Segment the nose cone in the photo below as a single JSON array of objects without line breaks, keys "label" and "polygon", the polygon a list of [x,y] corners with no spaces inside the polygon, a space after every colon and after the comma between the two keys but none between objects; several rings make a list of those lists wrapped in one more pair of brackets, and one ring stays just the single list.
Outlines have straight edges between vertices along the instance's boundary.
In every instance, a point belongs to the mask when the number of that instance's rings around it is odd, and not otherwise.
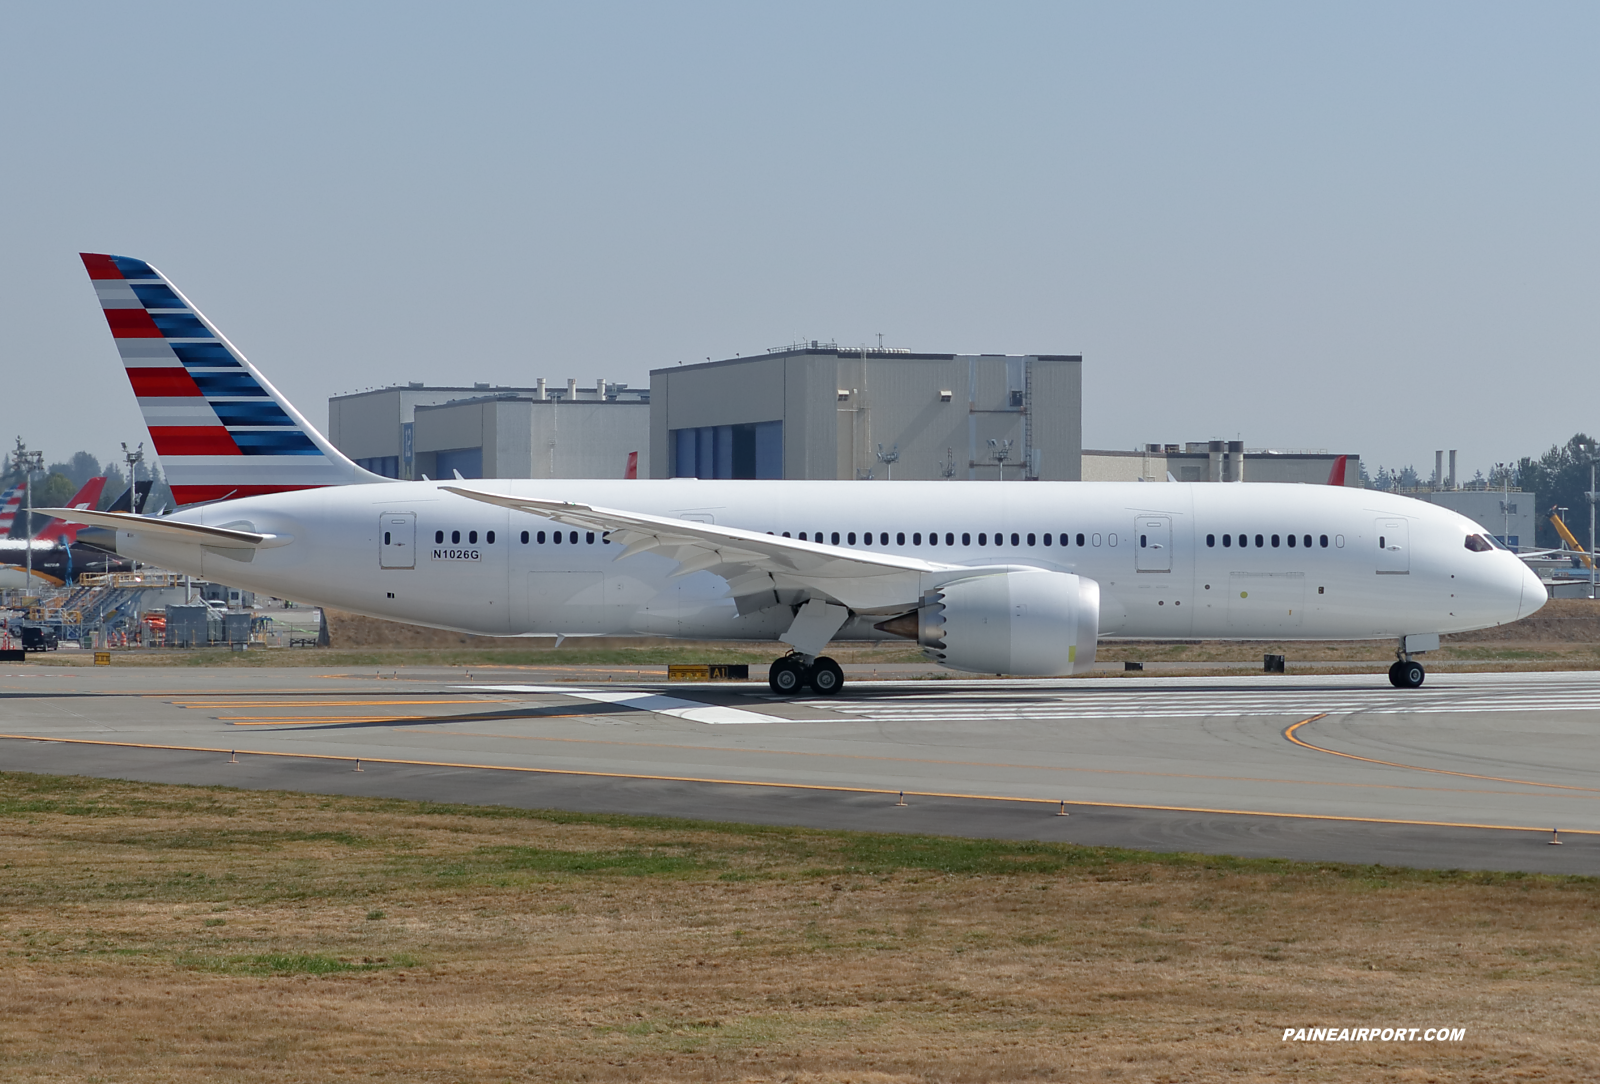
[{"label": "nose cone", "polygon": [[1548,597],[1544,585],[1532,568],[1518,558],[1517,563],[1521,571],[1521,597],[1518,618],[1527,617],[1542,607],[1546,602]]}]

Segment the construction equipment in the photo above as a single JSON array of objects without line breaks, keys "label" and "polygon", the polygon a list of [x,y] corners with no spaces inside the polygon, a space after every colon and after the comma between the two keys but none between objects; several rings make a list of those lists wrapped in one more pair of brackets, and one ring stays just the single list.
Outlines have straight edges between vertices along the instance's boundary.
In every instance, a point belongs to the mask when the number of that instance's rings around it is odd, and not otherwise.
[{"label": "construction equipment", "polygon": [[1560,508],[1554,505],[1550,511],[1550,522],[1563,541],[1571,550],[1575,551],[1579,559],[1585,567],[1593,569],[1595,565],[1591,556],[1579,543],[1560,517]]}]

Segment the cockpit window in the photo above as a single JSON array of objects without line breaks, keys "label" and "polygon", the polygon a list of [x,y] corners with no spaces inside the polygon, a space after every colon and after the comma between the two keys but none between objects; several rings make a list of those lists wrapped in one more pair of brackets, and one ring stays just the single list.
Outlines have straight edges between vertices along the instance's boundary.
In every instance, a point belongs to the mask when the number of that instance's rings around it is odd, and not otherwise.
[{"label": "cockpit window", "polygon": [[1465,548],[1470,551],[1475,552],[1486,552],[1495,548],[1490,541],[1483,536],[1478,534],[1468,534],[1465,540]]}]

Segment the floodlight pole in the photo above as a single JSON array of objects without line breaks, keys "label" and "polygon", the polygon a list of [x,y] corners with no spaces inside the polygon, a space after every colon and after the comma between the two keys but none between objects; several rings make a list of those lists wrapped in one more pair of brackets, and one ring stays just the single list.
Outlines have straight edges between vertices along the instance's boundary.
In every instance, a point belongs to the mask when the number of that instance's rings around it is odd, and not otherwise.
[{"label": "floodlight pole", "polygon": [[25,505],[25,564],[28,586],[32,586],[32,566],[33,562],[32,535],[32,475],[43,469],[43,451],[28,451],[20,435],[16,440],[16,450],[14,454],[14,463],[23,469]]},{"label": "floodlight pole", "polygon": [[129,509],[131,514],[139,514],[141,510],[139,503],[137,488],[137,465],[143,461],[143,442],[139,442],[137,448],[130,451],[126,442],[122,442],[123,457],[129,469],[130,501]]},{"label": "floodlight pole", "polygon": [[1596,596],[1596,578],[1595,557],[1596,535],[1596,465],[1595,456],[1600,449],[1592,444],[1589,449],[1591,456],[1591,484],[1586,496],[1590,510],[1589,578],[1590,582],[1589,598],[1593,600]]}]

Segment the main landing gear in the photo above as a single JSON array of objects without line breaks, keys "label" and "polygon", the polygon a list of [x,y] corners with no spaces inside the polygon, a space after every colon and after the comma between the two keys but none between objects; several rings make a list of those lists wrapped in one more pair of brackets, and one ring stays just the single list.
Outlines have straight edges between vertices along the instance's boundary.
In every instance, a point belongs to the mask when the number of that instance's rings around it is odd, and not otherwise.
[{"label": "main landing gear", "polygon": [[805,686],[809,685],[815,694],[826,696],[837,695],[845,682],[842,670],[837,662],[827,656],[818,656],[808,661],[804,655],[790,654],[775,660],[769,670],[769,686],[777,696],[794,696]]},{"label": "main landing gear", "polygon": [[1417,688],[1421,686],[1425,678],[1425,671],[1421,664],[1410,659],[1400,658],[1389,669],[1388,676],[1392,685],[1398,688]]}]

